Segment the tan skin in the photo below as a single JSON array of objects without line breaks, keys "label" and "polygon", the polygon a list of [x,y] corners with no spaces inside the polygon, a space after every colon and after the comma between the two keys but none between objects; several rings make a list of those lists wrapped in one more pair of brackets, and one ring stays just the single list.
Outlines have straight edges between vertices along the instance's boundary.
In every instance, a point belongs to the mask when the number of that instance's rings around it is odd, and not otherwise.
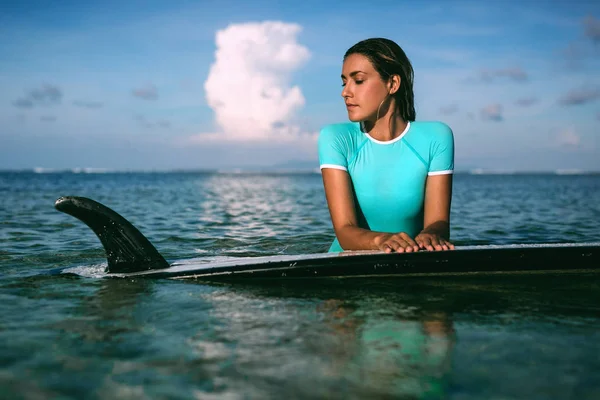
[{"label": "tan skin", "polygon": [[[449,221],[452,189],[452,174],[427,176],[424,203],[424,228],[414,239],[404,232],[392,233],[373,231],[359,227],[352,192],[351,178],[346,171],[324,167],[322,174],[326,197],[335,233],[342,248],[346,250],[380,250],[388,253],[395,252],[402,253],[422,250],[433,251],[451,250],[455,247],[449,240],[450,225]],[[399,136],[408,125],[400,116],[393,116],[395,101],[391,95],[399,89],[401,83],[399,75],[392,75],[388,81],[384,81],[367,58],[359,54],[352,54],[347,57],[343,64],[342,73],[343,90],[342,95],[347,106],[349,119],[354,122],[363,121],[366,130],[374,138],[381,141],[389,141]],[[395,131],[390,131],[391,117],[396,118]]]}]

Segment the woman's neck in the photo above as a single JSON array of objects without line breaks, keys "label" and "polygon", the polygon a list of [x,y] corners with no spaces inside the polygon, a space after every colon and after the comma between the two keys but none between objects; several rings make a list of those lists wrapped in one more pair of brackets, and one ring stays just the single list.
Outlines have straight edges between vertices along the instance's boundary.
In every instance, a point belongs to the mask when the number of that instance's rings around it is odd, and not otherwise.
[{"label": "woman's neck", "polygon": [[394,139],[401,135],[402,133],[406,129],[407,123],[403,118],[390,116],[386,115],[376,121],[364,121],[364,130],[373,138],[380,141],[389,141]]}]

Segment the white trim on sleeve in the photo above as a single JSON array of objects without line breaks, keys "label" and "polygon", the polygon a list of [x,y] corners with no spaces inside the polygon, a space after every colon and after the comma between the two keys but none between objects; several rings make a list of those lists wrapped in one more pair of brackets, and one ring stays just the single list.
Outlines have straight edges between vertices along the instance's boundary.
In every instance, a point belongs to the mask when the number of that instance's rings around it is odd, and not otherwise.
[{"label": "white trim on sleeve", "polygon": [[322,164],[319,169],[330,168],[346,171],[347,171],[347,168],[339,165],[331,164]]},{"label": "white trim on sleeve", "polygon": [[438,171],[428,172],[428,176],[441,175],[452,174],[453,172],[453,170],[446,170],[442,171]]}]

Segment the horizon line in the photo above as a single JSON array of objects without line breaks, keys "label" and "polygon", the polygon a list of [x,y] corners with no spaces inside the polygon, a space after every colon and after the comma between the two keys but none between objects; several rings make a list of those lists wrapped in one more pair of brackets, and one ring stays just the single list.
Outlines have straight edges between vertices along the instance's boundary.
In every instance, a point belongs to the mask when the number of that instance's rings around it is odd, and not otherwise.
[{"label": "horizon line", "polygon": [[[255,173],[309,173],[320,174],[320,170],[318,167],[312,168],[285,168],[270,166],[242,167],[200,168],[119,168],[113,169],[109,168],[87,167],[65,168],[44,168],[40,167],[28,168],[10,168],[6,169],[0,168],[0,173],[24,173],[47,174],[62,174],[66,173],[77,174],[108,174],[131,173],[226,173],[230,174]],[[454,174],[485,175],[512,175],[535,174],[570,175],[593,175],[600,174],[600,170],[568,169],[561,168],[555,169],[538,169],[508,170],[493,168],[472,168],[454,170]]]}]

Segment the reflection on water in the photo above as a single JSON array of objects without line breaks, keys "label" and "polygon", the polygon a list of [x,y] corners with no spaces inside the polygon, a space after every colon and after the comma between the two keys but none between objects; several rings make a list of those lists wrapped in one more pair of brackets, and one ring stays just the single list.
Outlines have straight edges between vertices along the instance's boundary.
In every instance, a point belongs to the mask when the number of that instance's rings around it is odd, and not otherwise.
[{"label": "reflection on water", "polygon": [[230,343],[234,346],[218,346],[208,351],[206,334],[199,343],[209,354],[218,355],[223,362],[221,381],[223,387],[238,393],[243,392],[258,398],[275,393],[296,398],[398,398],[435,398],[447,392],[450,363],[456,336],[451,317],[442,309],[420,307],[411,301],[414,294],[402,294],[386,285],[377,290],[370,292],[361,286],[335,284],[314,288],[293,284],[238,287],[208,294],[204,298],[213,304],[212,315],[220,320],[222,326],[212,339],[219,343]]},{"label": "reflection on water", "polygon": [[129,334],[139,332],[142,328],[143,321],[136,320],[136,309],[141,298],[152,295],[154,282],[146,280],[133,281],[129,280],[99,280],[95,291],[79,299],[73,305],[70,316],[53,325],[53,328],[77,336],[85,342],[89,342],[95,349],[96,344],[108,345]]},{"label": "reflection on water", "polygon": [[[563,276],[550,274],[534,276],[458,277],[364,281],[330,280],[275,284],[224,285],[222,291],[207,295],[213,307],[212,315],[223,324],[213,340],[232,344],[217,351],[227,362],[220,380],[224,391],[251,393],[257,398],[274,394],[299,398],[465,398],[469,399],[492,398],[497,393],[503,398],[541,398],[566,399],[576,386],[580,398],[593,399],[600,386],[590,379],[590,373],[600,367],[600,358],[585,356],[597,350],[600,337],[600,285],[596,274]],[[555,393],[548,395],[546,387],[554,387]],[[567,376],[569,380],[556,387],[552,382],[562,382]],[[511,379],[498,379],[499,374]]]},{"label": "reflection on water", "polygon": [[[28,397],[88,397],[91,392],[102,398],[280,398],[313,399],[413,398],[424,399],[454,398],[481,399],[500,394],[500,398],[593,399],[600,389],[592,373],[600,368],[598,355],[600,339],[600,285],[594,275],[584,276],[545,276],[413,278],[386,280],[321,280],[263,284],[256,283],[207,285],[180,281],[106,280],[51,276],[33,277],[2,285],[0,310],[6,317],[0,326],[0,390]],[[7,312],[12,307],[21,311],[22,315]]]},{"label": "reflection on water", "polygon": [[401,317],[373,318],[359,309],[347,308],[341,300],[330,299],[322,303],[318,309],[325,314],[325,319],[331,328],[330,337],[320,342],[321,351],[331,356],[329,370],[325,372],[330,378],[350,380],[354,389],[348,395],[378,396],[379,395],[421,398],[425,396],[442,396],[445,392],[455,334],[451,320],[442,312],[433,314],[419,320],[405,319]]}]

